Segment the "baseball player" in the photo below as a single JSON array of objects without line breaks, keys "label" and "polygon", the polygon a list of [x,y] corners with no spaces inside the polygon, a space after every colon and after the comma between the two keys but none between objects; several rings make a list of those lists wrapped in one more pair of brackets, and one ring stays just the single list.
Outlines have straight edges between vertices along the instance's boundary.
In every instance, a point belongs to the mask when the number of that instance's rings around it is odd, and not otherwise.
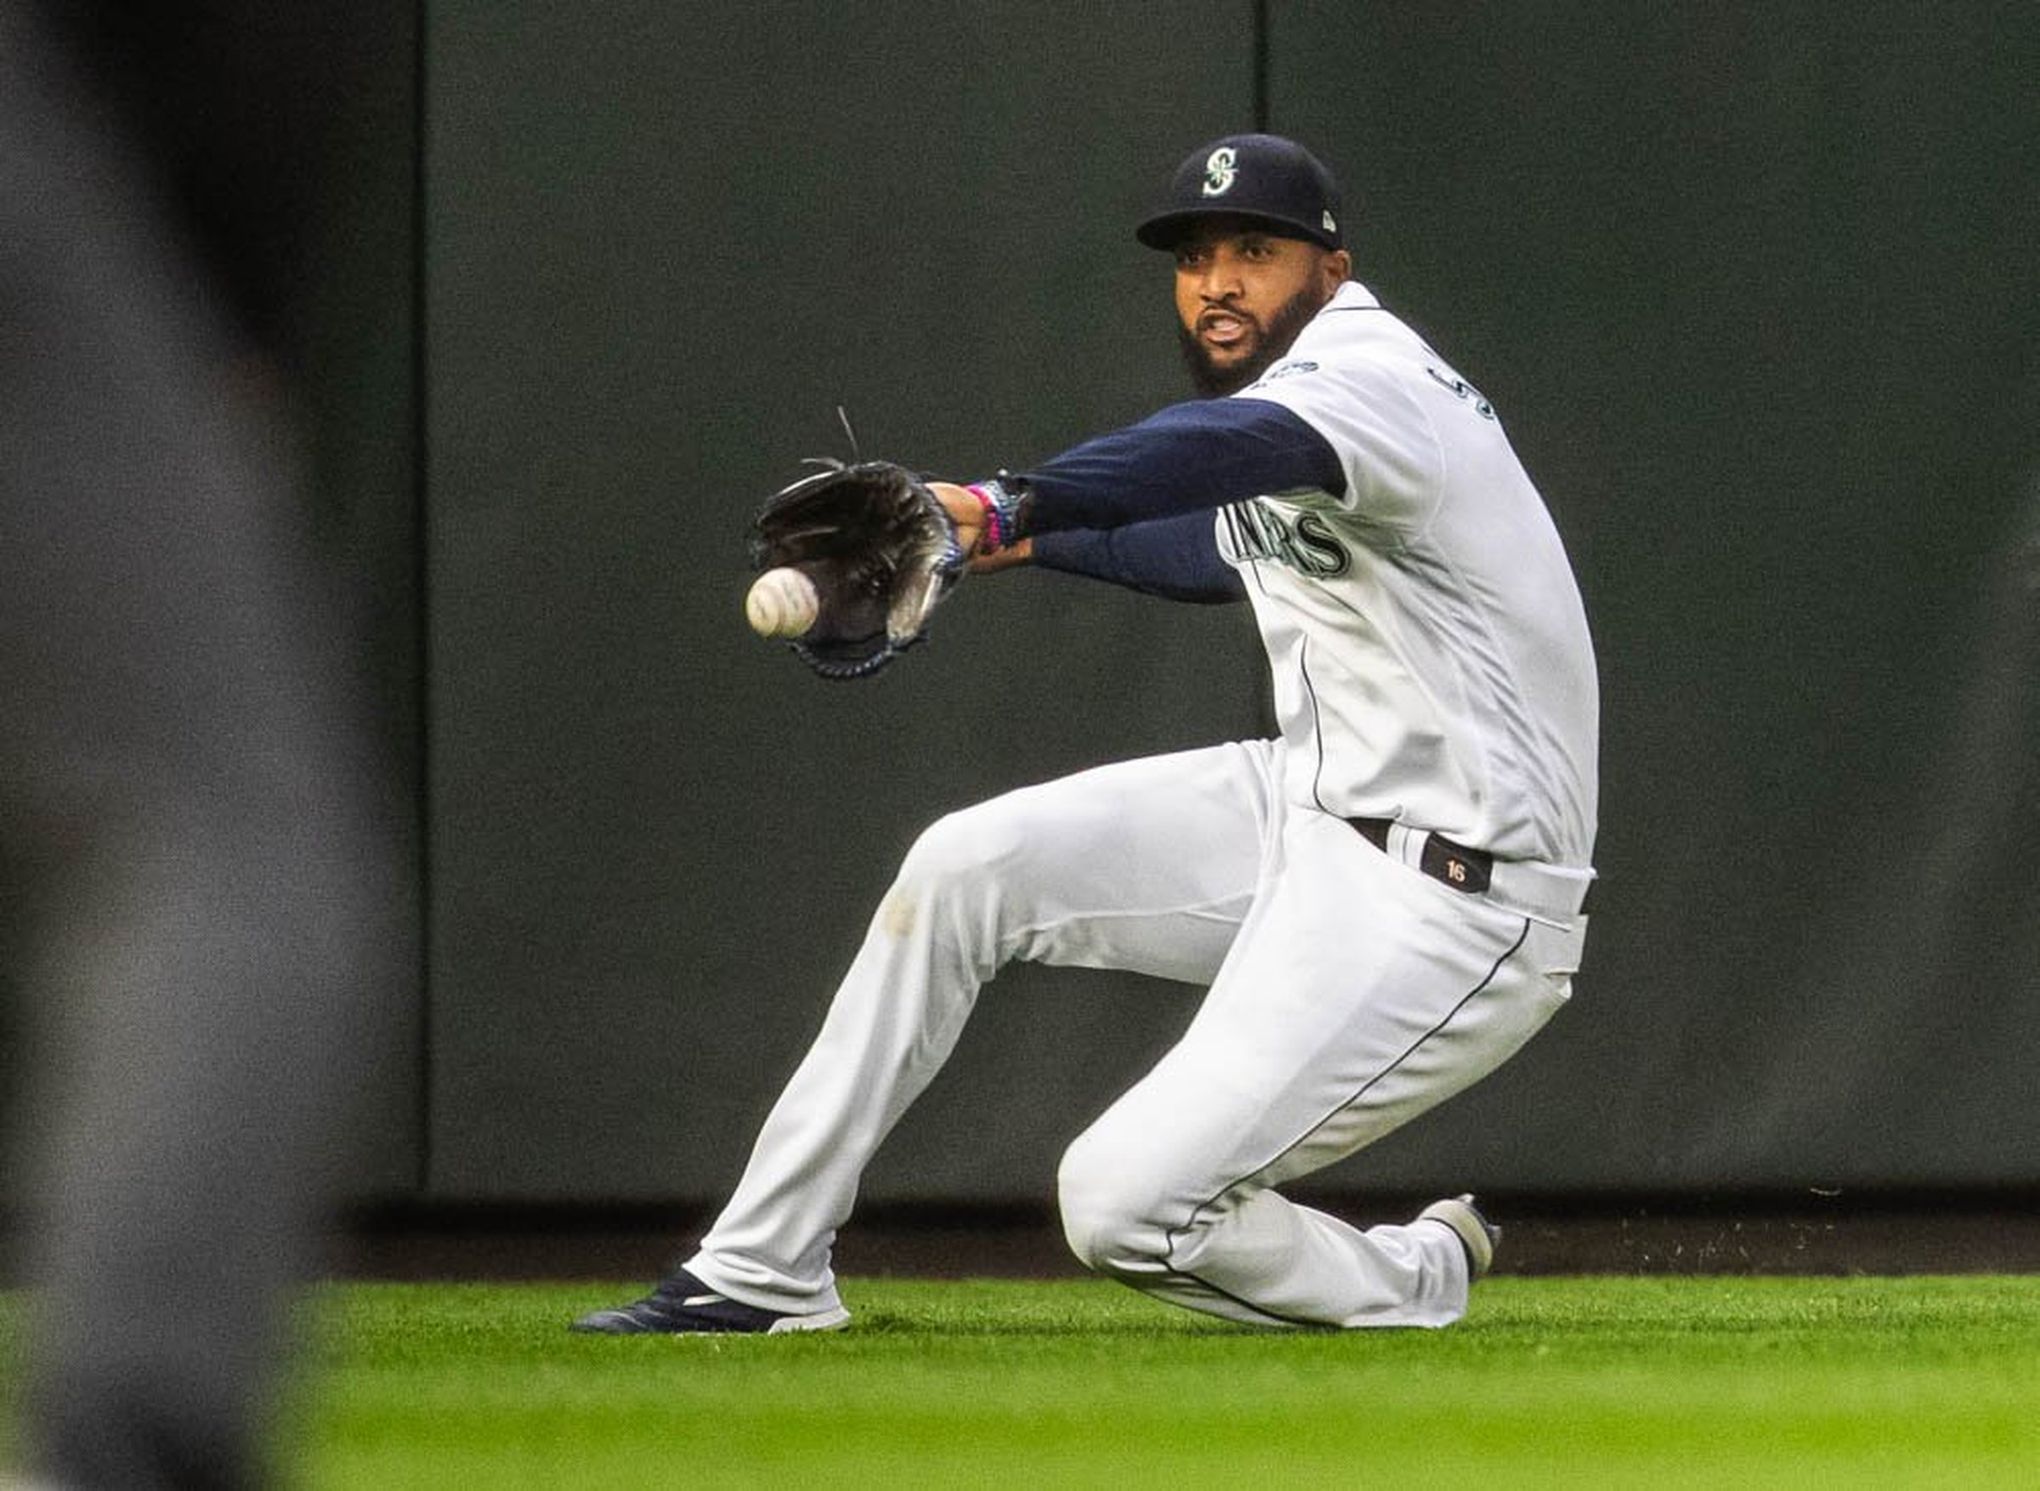
[{"label": "baseball player", "polygon": [[1555,528],[1483,394],[1350,275],[1339,193],[1327,169],[1295,142],[1253,133],[1207,143],[1182,163],[1138,240],[1171,255],[1182,344],[1200,397],[1015,474],[937,490],[980,571],[1033,563],[1188,601],[1249,601],[1272,669],[1279,736],[1117,764],[1011,793],[941,819],[919,837],[879,907],[814,1045],[765,1123],[740,1184],[694,1254],[640,1301],[583,1317],[576,1329],[615,1333],[827,1330],[848,1323],[829,1260],[868,1158],[947,1057],[984,983],[1011,960],[1140,971],[1210,989],[1179,1043],[1068,1147],[1057,1180],[1068,1244],[1088,1266],[1164,1300],[1254,1326],[1443,1326],[1460,1318],[1499,1236],[1466,1195],[1435,1202],[1410,1223],[1362,1228],[1285,1199],[1280,1186],[1355,1152],[1476,1081],[1517,1051],[1567,1000],[1582,948],[1596,809],[1597,687],[1584,611]]}]

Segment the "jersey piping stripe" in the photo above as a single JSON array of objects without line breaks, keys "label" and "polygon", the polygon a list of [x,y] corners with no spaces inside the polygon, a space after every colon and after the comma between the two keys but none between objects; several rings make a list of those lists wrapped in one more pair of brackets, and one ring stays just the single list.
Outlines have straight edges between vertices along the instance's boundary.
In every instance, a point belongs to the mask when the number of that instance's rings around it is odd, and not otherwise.
[{"label": "jersey piping stripe", "polygon": [[1313,738],[1316,754],[1312,783],[1312,797],[1320,812],[1329,812],[1322,800],[1320,789],[1325,756],[1324,733],[1319,701],[1309,673],[1307,659],[1310,638],[1306,635],[1300,638],[1298,652],[1298,668],[1307,694],[1311,703],[1313,722]]},{"label": "jersey piping stripe", "polygon": [[1437,1024],[1420,1036],[1405,1050],[1352,1094],[1275,1155],[1218,1191],[1194,1208],[1184,1222],[1166,1232],[1162,1262],[1166,1267],[1178,1238],[1192,1227],[1201,1213],[1241,1183],[1268,1170],[1305,1143],[1340,1113],[1355,1105],[1375,1086],[1405,1063],[1428,1041],[1439,1034],[1480,994],[1491,984],[1501,969],[1527,940],[1532,924],[1526,917],[1517,939],[1503,952],[1480,982],[1454,1005]]}]

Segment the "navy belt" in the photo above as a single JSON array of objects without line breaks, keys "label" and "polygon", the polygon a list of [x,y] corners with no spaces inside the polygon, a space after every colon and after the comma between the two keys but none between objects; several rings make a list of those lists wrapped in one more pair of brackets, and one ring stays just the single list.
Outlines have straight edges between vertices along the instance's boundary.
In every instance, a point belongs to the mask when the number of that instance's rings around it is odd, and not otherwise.
[{"label": "navy belt", "polygon": [[[1426,836],[1421,852],[1419,867],[1423,873],[1451,888],[1470,894],[1481,894],[1489,889],[1493,871],[1493,858],[1488,852],[1460,845],[1435,834]],[[1347,822],[1376,848],[1387,852],[1391,820],[1367,818],[1347,818]]]}]

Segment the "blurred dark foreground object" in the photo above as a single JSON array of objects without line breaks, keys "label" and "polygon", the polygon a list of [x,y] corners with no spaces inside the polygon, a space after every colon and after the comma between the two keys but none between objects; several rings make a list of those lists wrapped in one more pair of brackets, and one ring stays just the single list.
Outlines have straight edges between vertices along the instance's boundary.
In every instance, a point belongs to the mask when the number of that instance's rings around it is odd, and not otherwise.
[{"label": "blurred dark foreground object", "polygon": [[23,4],[0,0],[0,721],[0,974],[33,1043],[36,1086],[13,1110],[37,1174],[28,1265],[35,1292],[22,1440],[31,1472],[52,1486],[219,1487],[262,1482],[264,1417],[280,1357],[285,1296],[350,1155],[345,1110],[392,982],[389,835],[395,812],[370,743],[353,609],[316,558],[290,400],[301,367],[310,215],[346,203],[346,99],[377,5]]}]

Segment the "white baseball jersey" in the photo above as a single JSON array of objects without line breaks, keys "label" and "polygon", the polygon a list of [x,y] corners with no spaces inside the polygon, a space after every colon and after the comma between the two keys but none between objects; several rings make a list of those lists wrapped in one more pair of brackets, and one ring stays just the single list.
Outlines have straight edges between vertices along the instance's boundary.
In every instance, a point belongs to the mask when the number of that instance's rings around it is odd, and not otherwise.
[{"label": "white baseball jersey", "polygon": [[1339,816],[1395,819],[1504,858],[1583,868],[1590,864],[1596,820],[1598,711],[1596,674],[1584,610],[1556,529],[1487,401],[1359,283],[1347,282],[1299,335],[1283,359],[1235,397],[1276,402],[1303,419],[1334,448],[1347,478],[1343,496],[1313,489],[1259,497],[1218,510],[1219,552],[1244,576],[1272,667],[1276,708],[1287,750],[1286,796]]}]

